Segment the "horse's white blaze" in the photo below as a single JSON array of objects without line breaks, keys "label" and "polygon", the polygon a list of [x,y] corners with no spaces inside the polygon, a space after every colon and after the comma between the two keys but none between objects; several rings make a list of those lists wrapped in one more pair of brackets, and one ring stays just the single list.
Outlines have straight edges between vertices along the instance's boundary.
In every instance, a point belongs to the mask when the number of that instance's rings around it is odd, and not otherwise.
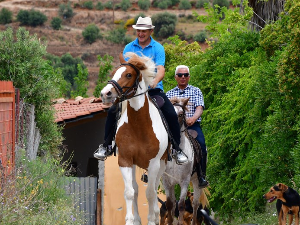
[{"label": "horse's white blaze", "polygon": [[126,69],[126,67],[124,66],[122,67],[121,67],[117,70],[112,79],[113,80],[117,81],[116,82],[121,78],[122,74]]},{"label": "horse's white blaze", "polygon": [[[121,78],[122,74],[126,69],[126,67],[120,67],[116,72],[112,79],[113,80],[117,81],[116,82]],[[112,84],[108,84],[102,89],[101,94],[105,99],[108,92],[109,93],[113,87],[113,85]]]}]

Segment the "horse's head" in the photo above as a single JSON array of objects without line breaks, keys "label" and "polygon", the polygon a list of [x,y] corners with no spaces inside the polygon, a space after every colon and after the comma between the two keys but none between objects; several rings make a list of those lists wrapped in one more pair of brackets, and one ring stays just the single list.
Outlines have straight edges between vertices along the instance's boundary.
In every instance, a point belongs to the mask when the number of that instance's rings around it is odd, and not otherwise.
[{"label": "horse's head", "polygon": [[[141,89],[141,91],[146,91],[148,87],[150,80],[154,78],[155,65],[153,61],[149,58],[144,56],[140,57],[134,53],[125,53],[125,57],[130,59],[126,62],[124,58],[122,53],[120,53],[119,58],[121,63],[119,67],[113,71],[112,78],[105,87],[101,90],[101,96],[103,103],[107,104],[115,101],[116,98],[119,101],[123,101],[123,100],[131,98],[137,93],[138,89]],[[143,76],[141,75],[143,71]]]},{"label": "horse's head", "polygon": [[170,100],[173,105],[178,117],[179,124],[182,125],[185,120],[185,112],[188,111],[187,105],[189,104],[188,102],[190,98],[184,98],[172,97]]}]

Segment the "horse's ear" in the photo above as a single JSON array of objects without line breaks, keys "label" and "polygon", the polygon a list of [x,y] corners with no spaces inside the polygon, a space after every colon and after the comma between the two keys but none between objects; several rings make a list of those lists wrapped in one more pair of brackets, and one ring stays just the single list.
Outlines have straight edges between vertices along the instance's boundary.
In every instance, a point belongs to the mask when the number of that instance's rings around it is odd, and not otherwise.
[{"label": "horse's ear", "polygon": [[190,98],[190,97],[186,98],[185,98],[183,102],[184,104],[182,105],[186,106],[187,105]]},{"label": "horse's ear", "polygon": [[126,62],[123,56],[123,52],[120,52],[119,57],[120,63],[122,64],[126,63]]}]

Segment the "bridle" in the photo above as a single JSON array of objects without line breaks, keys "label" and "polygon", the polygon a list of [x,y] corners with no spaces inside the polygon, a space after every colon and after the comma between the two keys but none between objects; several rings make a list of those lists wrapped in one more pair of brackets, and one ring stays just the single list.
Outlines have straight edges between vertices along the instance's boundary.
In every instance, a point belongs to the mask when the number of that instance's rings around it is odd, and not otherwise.
[{"label": "bridle", "polygon": [[180,121],[179,125],[182,126],[184,124],[185,129],[182,131],[180,132],[184,132],[186,131],[188,126],[187,127],[186,119],[186,115],[185,111],[184,106],[178,103],[174,103],[173,106],[176,106],[181,107],[183,113],[178,115],[178,116],[180,120]]},{"label": "bridle", "polygon": [[[141,95],[145,94],[148,90],[144,92],[137,95],[135,95],[138,88],[139,87],[140,71],[137,67],[130,63],[123,63],[119,66],[129,66],[133,68],[136,71],[137,75],[135,82],[129,87],[130,86],[125,86],[121,87],[115,80],[109,80],[108,83],[109,84],[113,85],[118,95],[117,100],[118,98],[118,102],[121,102],[128,99]],[[123,91],[123,89],[126,89],[126,91]]]}]

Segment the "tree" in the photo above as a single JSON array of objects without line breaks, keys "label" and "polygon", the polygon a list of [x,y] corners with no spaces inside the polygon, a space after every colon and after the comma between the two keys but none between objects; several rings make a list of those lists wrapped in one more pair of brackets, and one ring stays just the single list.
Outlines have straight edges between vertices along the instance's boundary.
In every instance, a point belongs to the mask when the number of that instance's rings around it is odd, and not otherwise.
[{"label": "tree", "polygon": [[252,29],[259,30],[260,30],[264,27],[271,21],[275,21],[279,19],[279,13],[283,11],[286,0],[279,0],[267,1],[253,0],[249,0],[249,6],[253,8],[254,13],[252,18],[251,21],[251,25]]},{"label": "tree", "polygon": [[98,38],[101,38],[100,31],[100,30],[95,24],[91,24],[87,26],[82,32],[82,34],[84,38],[87,42],[91,44],[91,43],[95,42]]},{"label": "tree", "polygon": [[81,66],[81,64],[78,64],[77,67],[78,73],[76,77],[74,77],[74,84],[75,88],[71,93],[71,97],[74,98],[78,96],[87,97],[88,97],[87,92],[88,88],[88,84],[89,84],[87,79],[88,77],[88,69]]},{"label": "tree", "polygon": [[7,24],[12,22],[12,12],[9,10],[5,8],[2,8],[1,12],[0,10],[0,24]]},{"label": "tree", "polygon": [[100,95],[100,93],[103,88],[107,83],[109,76],[108,76],[113,67],[112,65],[113,59],[113,57],[107,54],[106,53],[103,57],[99,56],[98,55],[99,64],[100,68],[99,69],[98,79],[97,82],[96,87],[93,94],[95,97],[99,97]]},{"label": "tree", "polygon": [[58,155],[60,151],[58,148],[62,140],[61,132],[54,120],[54,116],[53,99],[61,97],[60,88],[61,84],[65,83],[61,74],[57,73],[44,58],[46,54],[46,45],[42,44],[36,35],[31,36],[23,27],[20,27],[15,34],[11,28],[9,28],[5,31],[0,31],[0,80],[8,80],[13,81],[15,87],[20,90],[20,98],[26,102],[34,105],[35,109],[37,126],[41,132],[42,140],[39,147],[39,152],[50,152],[54,155]]}]

